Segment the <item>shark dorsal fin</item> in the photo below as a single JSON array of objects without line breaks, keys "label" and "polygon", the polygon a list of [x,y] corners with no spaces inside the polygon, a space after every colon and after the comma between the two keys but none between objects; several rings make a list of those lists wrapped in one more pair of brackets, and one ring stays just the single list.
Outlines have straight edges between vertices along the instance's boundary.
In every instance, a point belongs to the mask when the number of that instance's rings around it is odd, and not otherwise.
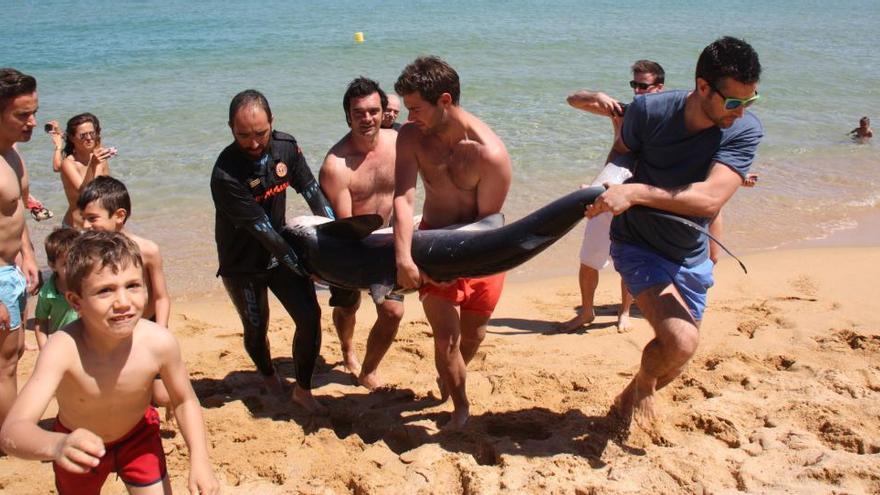
[{"label": "shark dorsal fin", "polygon": [[366,215],[359,215],[322,224],[315,227],[316,231],[322,234],[346,239],[355,240],[363,239],[382,226],[384,222],[381,216],[377,214],[368,214]]}]

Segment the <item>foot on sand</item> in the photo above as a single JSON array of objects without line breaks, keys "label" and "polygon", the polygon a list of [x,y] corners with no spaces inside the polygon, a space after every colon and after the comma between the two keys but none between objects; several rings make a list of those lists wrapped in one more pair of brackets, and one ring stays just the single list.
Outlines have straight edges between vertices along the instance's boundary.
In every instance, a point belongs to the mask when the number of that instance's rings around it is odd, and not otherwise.
[{"label": "foot on sand", "polygon": [[454,410],[450,419],[447,423],[443,425],[440,429],[447,432],[460,430],[464,428],[469,418],[469,407],[465,407],[463,408]]},{"label": "foot on sand", "polygon": [[595,311],[590,311],[589,313],[585,311],[581,311],[573,318],[567,321],[558,323],[552,333],[571,333],[591,323],[595,320]]},{"label": "foot on sand", "polygon": [[629,314],[619,314],[618,317],[617,327],[618,333],[625,333],[631,331],[633,328],[631,320]]},{"label": "foot on sand", "polygon": [[327,408],[315,399],[310,390],[308,390],[296,385],[294,388],[292,395],[292,400],[306,410],[310,414],[316,416],[326,416],[329,412]]},{"label": "foot on sand", "polygon": [[628,427],[634,423],[646,432],[651,433],[657,431],[657,419],[654,408],[654,389],[652,380],[641,380],[638,373],[624,390],[616,397],[612,409]]},{"label": "foot on sand", "polygon": [[270,395],[282,395],[284,392],[284,385],[281,379],[277,373],[275,373],[269,376],[263,376],[263,383],[267,390]]},{"label": "foot on sand", "polygon": [[346,370],[350,373],[356,378],[360,377],[361,371],[361,365],[357,357],[353,352],[345,353],[343,357],[343,363]]},{"label": "foot on sand", "polygon": [[375,391],[376,390],[384,387],[384,383],[382,381],[378,376],[378,372],[371,372],[373,373],[365,374],[361,373],[358,379],[358,383],[366,388],[371,391]]}]

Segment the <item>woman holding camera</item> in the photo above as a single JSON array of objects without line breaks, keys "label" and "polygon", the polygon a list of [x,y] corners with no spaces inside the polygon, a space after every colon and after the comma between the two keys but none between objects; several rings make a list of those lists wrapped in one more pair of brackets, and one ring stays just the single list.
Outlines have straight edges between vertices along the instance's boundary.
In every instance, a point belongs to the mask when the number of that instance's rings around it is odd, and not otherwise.
[{"label": "woman holding camera", "polygon": [[82,217],[76,206],[80,191],[96,177],[109,174],[108,160],[116,154],[116,148],[104,148],[101,144],[101,128],[98,118],[90,113],[82,113],[71,118],[67,123],[66,131],[62,136],[57,121],[51,121],[46,126],[46,130],[52,137],[55,147],[53,158],[53,170],[60,171],[63,187],[69,204],[61,225],[74,228],[82,228]]}]

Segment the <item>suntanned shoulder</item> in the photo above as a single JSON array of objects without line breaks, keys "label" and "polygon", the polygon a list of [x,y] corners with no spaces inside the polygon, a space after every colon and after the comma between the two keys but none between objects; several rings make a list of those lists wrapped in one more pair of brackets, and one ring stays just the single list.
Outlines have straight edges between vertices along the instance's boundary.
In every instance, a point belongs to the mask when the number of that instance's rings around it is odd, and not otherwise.
[{"label": "suntanned shoulder", "polygon": [[157,260],[161,260],[160,250],[158,244],[150,240],[124,230],[125,235],[138,245],[139,250],[140,249],[142,258],[145,264],[149,264]]}]

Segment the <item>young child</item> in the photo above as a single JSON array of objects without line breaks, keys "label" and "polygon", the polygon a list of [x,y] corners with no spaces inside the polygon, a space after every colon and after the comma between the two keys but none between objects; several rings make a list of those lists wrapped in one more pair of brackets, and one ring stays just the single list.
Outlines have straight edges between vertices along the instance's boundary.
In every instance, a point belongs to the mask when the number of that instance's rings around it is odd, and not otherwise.
[{"label": "young child", "polygon": [[80,234],[78,230],[67,228],[60,228],[55,230],[45,239],[45,250],[48,263],[53,273],[39,291],[38,300],[35,310],[35,332],[38,348],[42,349],[46,342],[47,336],[63,326],[75,320],[80,316],[70,307],[64,295],[67,289],[65,278],[67,254],[71,245]]},{"label": "young child", "polygon": [[[59,494],[98,494],[109,472],[117,472],[131,493],[170,493],[156,410],[150,406],[152,381],[158,372],[166,384],[190,457],[189,489],[191,493],[214,494],[220,490],[208,460],[207,443],[200,405],[191,385],[176,340],[167,329],[141,318],[147,297],[142,259],[136,244],[122,234],[107,232],[85,232],[75,241],[68,254],[67,267],[68,301],[81,317],[52,336],[39,355],[33,374],[23,388],[0,431],[0,447],[10,455],[34,460],[52,460]],[[54,395],[59,412],[52,432],[44,430],[37,424]]]},{"label": "young child", "polygon": [[852,138],[866,140],[869,138],[873,137],[873,130],[870,126],[870,120],[867,116],[863,116],[859,122],[859,127],[855,128],[848,134],[854,137]]},{"label": "young child", "polygon": [[131,200],[126,187],[121,181],[109,176],[101,176],[96,178],[81,190],[77,205],[83,216],[83,229],[88,230],[121,232],[138,245],[143,259],[148,292],[148,298],[143,317],[151,320],[168,329],[170,313],[170,297],[167,290],[160,252],[157,244],[147,239],[133,234],[125,229],[125,224],[131,215]]}]

